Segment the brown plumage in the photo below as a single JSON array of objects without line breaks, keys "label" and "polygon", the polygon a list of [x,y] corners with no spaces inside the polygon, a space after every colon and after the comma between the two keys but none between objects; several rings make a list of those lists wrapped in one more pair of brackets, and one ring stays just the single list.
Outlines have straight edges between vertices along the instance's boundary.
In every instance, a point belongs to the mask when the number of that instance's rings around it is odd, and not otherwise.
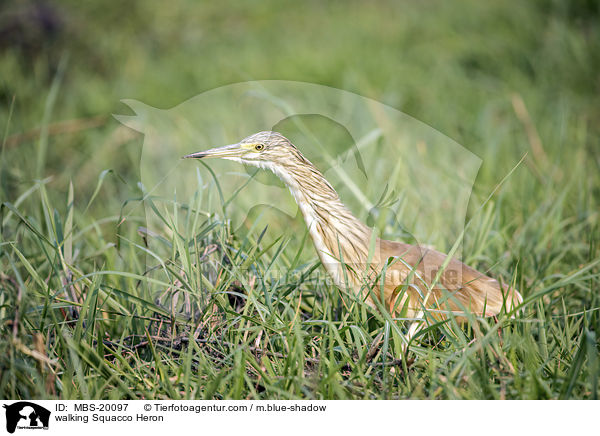
[{"label": "brown plumage", "polygon": [[[451,259],[441,273],[437,282],[432,286],[439,271],[447,260],[447,256],[430,248],[389,241],[377,238],[371,250],[372,230],[355,217],[343,204],[335,190],[315,167],[300,152],[292,143],[279,133],[266,131],[255,134],[235,144],[185,156],[189,158],[223,158],[271,170],[287,185],[300,208],[320,259],[338,287],[349,290],[372,306],[383,306],[393,314],[404,314],[410,318],[422,318],[425,310],[436,319],[443,319],[452,311],[460,320],[466,311],[479,316],[490,316],[499,314],[503,308],[510,311],[523,300],[521,295],[514,289],[501,285],[495,280],[455,259]],[[387,265],[383,293],[381,288],[383,268]]]}]

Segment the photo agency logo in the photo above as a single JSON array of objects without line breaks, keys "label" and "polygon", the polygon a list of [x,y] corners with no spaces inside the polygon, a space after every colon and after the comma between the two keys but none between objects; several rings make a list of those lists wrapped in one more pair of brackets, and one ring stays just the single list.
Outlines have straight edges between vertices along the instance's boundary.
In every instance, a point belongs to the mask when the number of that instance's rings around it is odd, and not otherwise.
[{"label": "photo agency logo", "polygon": [[31,402],[22,401],[7,405],[2,405],[5,409],[6,423],[6,429],[8,433],[14,433],[16,429],[34,430],[39,429],[47,430],[49,427],[49,423],[51,412],[43,407]]},{"label": "photo agency logo", "polygon": [[[232,240],[249,240],[264,247],[285,241],[286,251],[299,253],[294,265],[306,265],[314,260],[314,250],[303,249],[305,240],[312,240],[324,269],[338,287],[342,288],[348,276],[356,278],[355,283],[376,282],[387,262],[385,281],[396,286],[410,280],[433,283],[440,274],[441,258],[431,246],[459,257],[468,204],[481,159],[451,139],[429,126],[389,106],[347,91],[309,83],[284,81],[255,81],[234,84],[208,91],[167,110],[158,109],[133,100],[122,100],[135,115],[114,115],[123,124],[144,134],[140,163],[140,189],[146,223],[138,229],[146,244],[149,274],[162,274],[164,269],[156,262],[157,254],[188,244],[195,264],[203,269],[203,275],[214,283],[222,266],[230,264]],[[272,281],[293,276],[284,264],[275,262],[267,269]],[[443,276],[447,287],[462,283],[463,268],[453,266]],[[392,247],[397,254],[392,265],[389,260],[390,247],[377,239],[406,242],[406,251]],[[252,263],[238,262],[248,269],[248,278],[263,276]],[[332,220],[336,220],[336,233],[325,227]],[[130,204],[130,215],[140,216],[139,209]],[[184,286],[173,286],[168,292],[183,291]],[[211,238],[215,228],[221,229],[219,238]],[[419,263],[419,270],[410,272]]]}]

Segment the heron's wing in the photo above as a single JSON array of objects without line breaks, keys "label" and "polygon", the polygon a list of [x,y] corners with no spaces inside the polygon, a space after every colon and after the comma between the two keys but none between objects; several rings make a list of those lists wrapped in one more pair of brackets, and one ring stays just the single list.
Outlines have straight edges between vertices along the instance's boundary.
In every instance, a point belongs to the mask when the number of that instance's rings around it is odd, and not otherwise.
[{"label": "heron's wing", "polygon": [[[500,285],[498,281],[474,269],[455,259],[451,259],[433,288],[425,306],[442,314],[450,310],[458,314],[467,311],[480,316],[492,316],[498,314],[504,307],[509,310],[522,301],[521,295],[514,289]],[[398,294],[400,287],[408,282],[414,285],[407,288],[408,308],[410,313],[414,314],[420,310],[428,289],[446,260],[448,256],[430,248],[389,241],[379,240],[379,258],[384,261],[391,257],[399,258],[386,272],[386,303],[397,308],[403,306],[397,304],[394,294]]]}]

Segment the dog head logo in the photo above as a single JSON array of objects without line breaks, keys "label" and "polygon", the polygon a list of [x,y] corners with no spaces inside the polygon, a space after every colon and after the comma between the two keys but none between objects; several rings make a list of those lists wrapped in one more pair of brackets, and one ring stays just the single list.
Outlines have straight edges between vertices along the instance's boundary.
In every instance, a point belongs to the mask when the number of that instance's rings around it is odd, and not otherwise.
[{"label": "dog head logo", "polygon": [[43,407],[31,402],[22,401],[8,405],[4,405],[6,416],[6,428],[9,433],[14,433],[17,427],[19,428],[34,429],[47,429],[49,425],[49,421],[51,412]]}]

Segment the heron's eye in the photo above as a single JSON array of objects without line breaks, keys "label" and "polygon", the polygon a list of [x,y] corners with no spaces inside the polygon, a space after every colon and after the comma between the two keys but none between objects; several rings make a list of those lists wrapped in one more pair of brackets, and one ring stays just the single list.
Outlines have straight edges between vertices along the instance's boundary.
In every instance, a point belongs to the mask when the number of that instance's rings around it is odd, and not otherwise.
[{"label": "heron's eye", "polygon": [[255,150],[258,151],[260,151],[264,149],[264,145],[262,144],[256,144],[255,146]]}]

